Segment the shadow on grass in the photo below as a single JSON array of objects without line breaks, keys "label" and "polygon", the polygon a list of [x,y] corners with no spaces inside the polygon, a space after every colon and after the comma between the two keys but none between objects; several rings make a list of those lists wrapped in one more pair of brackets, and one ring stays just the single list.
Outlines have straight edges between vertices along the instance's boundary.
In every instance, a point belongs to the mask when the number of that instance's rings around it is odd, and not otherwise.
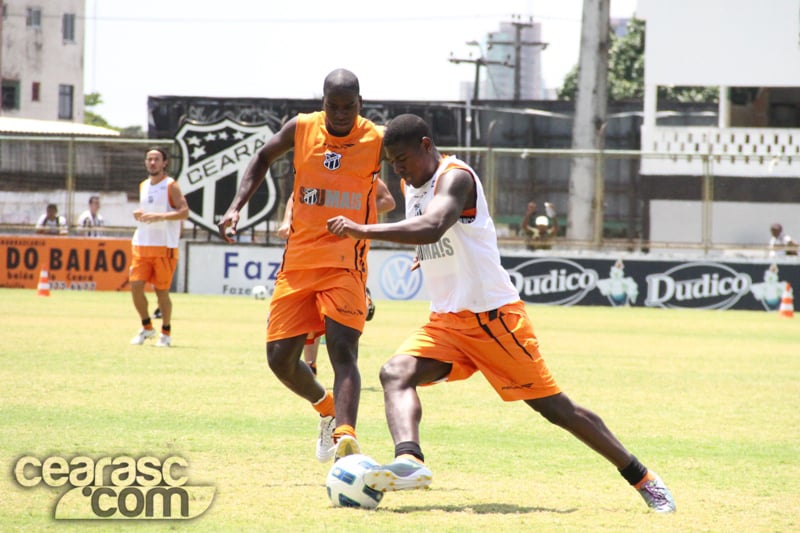
[{"label": "shadow on grass", "polygon": [[383,512],[390,512],[400,514],[429,511],[460,512],[479,514],[513,514],[544,513],[567,514],[575,512],[578,509],[559,509],[530,506],[532,507],[500,503],[488,503],[484,504],[464,505],[440,505],[416,506],[409,506],[393,509],[383,509]]}]

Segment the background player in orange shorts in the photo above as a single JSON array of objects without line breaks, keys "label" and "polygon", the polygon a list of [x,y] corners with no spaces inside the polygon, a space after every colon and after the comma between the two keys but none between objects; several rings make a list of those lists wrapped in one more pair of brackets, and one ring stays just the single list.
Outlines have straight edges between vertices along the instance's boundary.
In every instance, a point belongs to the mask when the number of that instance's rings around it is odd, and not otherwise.
[{"label": "background player in orange shorts", "polygon": [[145,293],[145,283],[151,283],[155,289],[162,320],[161,334],[155,346],[170,347],[172,337],[171,324],[172,304],[169,291],[177,263],[182,221],[188,218],[189,210],[186,200],[177,182],[165,173],[169,163],[167,151],[158,148],[147,150],[145,162],[148,177],[140,183],[140,207],[133,212],[137,225],[132,241],[132,259],[129,276],[133,303],[141,319],[142,329],[129,343],[140,346],[147,339],[155,336],[156,332],[152,325],[148,310],[148,303]]},{"label": "background player in orange shorts", "polygon": [[626,480],[638,490],[650,508],[658,512],[673,512],[676,506],[671,494],[660,478],[630,454],[594,412],[573,403],[558,387],[538,350],[538,343],[523,303],[500,262],[496,233],[477,173],[465,163],[453,157],[443,157],[434,145],[428,125],[416,115],[400,115],[389,122],[384,135],[385,152],[395,171],[404,181],[406,221],[365,226],[340,215],[327,222],[331,234],[359,239],[377,239],[417,245],[417,255],[431,299],[431,315],[428,323],[412,334],[382,368],[380,374],[389,429],[395,444],[395,461],[365,473],[365,483],[380,491],[428,487],[433,475],[425,465],[418,436],[422,408],[416,387],[446,380],[464,379],[479,370],[505,401],[522,400],[549,421],[564,428],[612,463]]},{"label": "background player in orange shorts", "polygon": [[[376,190],[382,155],[382,130],[360,115],[362,101],[357,77],[347,70],[339,69],[328,74],[323,85],[323,111],[294,116],[263,146],[249,164],[235,198],[219,224],[220,235],[229,242],[239,220],[239,213],[263,180],[271,164],[289,150],[294,150],[293,165],[295,172],[291,223],[283,260],[270,303],[266,350],[269,367],[286,387],[312,404],[321,417],[316,457],[324,461],[359,452],[355,431],[361,384],[357,363],[359,339],[366,319],[366,287],[368,240],[345,241],[327,233],[326,222],[331,216],[346,215],[366,223],[376,220]],[[326,391],[300,357],[307,335],[324,333],[334,374],[333,394]]]}]

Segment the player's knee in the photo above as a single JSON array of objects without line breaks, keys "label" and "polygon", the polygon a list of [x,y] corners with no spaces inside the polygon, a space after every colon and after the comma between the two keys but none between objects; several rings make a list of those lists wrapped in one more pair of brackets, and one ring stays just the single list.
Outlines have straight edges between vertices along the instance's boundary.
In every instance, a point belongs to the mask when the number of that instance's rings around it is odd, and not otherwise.
[{"label": "player's knee", "polygon": [[571,419],[575,416],[575,405],[565,396],[559,394],[553,397],[531,400],[525,402],[549,422],[562,427],[569,427]]},{"label": "player's knee", "polygon": [[294,364],[293,358],[288,356],[284,351],[268,348],[267,351],[267,360],[269,368],[278,376],[285,376],[289,374]]},{"label": "player's knee", "polygon": [[393,384],[405,381],[408,376],[408,371],[405,364],[404,366],[397,358],[393,358],[382,365],[379,374],[379,378],[381,383],[384,388]]},{"label": "player's knee", "polygon": [[332,341],[328,338],[327,343],[327,347],[332,364],[357,364],[357,344],[341,341]]}]

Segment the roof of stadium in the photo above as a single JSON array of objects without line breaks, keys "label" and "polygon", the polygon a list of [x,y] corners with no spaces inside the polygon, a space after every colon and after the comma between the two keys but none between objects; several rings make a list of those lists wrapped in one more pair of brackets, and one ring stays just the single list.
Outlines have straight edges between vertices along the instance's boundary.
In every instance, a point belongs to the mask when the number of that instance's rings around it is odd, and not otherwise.
[{"label": "roof of stadium", "polygon": [[121,133],[112,129],[85,124],[67,121],[52,121],[23,118],[0,116],[0,134],[56,135],[79,136],[95,136],[118,137]]}]

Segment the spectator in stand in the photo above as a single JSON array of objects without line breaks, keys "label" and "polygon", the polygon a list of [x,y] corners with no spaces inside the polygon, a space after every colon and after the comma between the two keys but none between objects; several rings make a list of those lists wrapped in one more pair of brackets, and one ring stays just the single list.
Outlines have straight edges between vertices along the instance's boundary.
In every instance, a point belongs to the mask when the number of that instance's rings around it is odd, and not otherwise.
[{"label": "spectator in stand", "polygon": [[552,203],[545,202],[546,215],[538,215],[535,202],[532,201],[528,203],[526,213],[521,222],[521,226],[526,236],[526,247],[533,250],[542,249],[550,249],[552,246],[552,239],[558,234],[558,221],[555,209]]},{"label": "spectator in stand", "polygon": [[773,223],[770,228],[771,237],[769,241],[769,249],[768,256],[771,258],[778,256],[794,255],[794,256],[798,255],[798,249],[800,246],[792,237],[784,233],[782,225],[778,223]]},{"label": "spectator in stand", "polygon": [[80,214],[77,224],[79,232],[86,236],[96,237],[100,235],[100,227],[104,226],[104,221],[103,216],[99,214],[100,204],[100,199],[98,195],[93,195],[89,198],[88,209]]},{"label": "spectator in stand", "polygon": [[57,235],[66,235],[68,232],[68,228],[66,220],[63,216],[58,215],[58,206],[52,203],[47,205],[45,214],[41,215],[36,224],[35,229],[36,233],[40,234]]}]

